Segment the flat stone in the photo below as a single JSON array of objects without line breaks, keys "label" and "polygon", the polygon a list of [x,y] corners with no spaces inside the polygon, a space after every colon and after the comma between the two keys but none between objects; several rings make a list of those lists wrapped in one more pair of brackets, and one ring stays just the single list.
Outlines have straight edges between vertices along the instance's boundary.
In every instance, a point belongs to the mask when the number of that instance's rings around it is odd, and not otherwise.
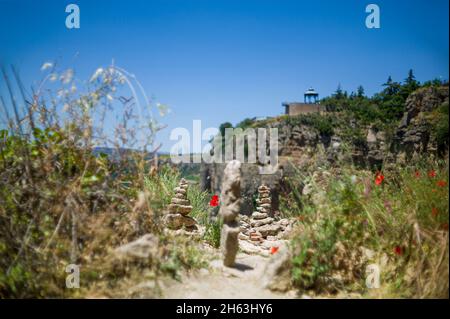
[{"label": "flat stone", "polygon": [[251,241],[259,241],[263,238],[262,237],[261,233],[254,231],[249,233],[249,237]]},{"label": "flat stone", "polygon": [[280,225],[284,226],[288,226],[290,223],[288,219],[280,219],[279,221]]},{"label": "flat stone", "polygon": [[181,194],[185,195],[187,194],[187,190],[179,187],[175,187],[174,190],[175,193],[177,194]]},{"label": "flat stone", "polygon": [[268,217],[264,219],[254,220],[251,222],[251,226],[254,227],[259,227],[267,224],[271,224],[274,220],[273,218],[269,217]]},{"label": "flat stone", "polygon": [[279,224],[273,223],[271,224],[266,224],[259,227],[257,229],[261,234],[264,237],[271,236],[275,236],[281,231],[281,227]]},{"label": "flat stone", "polygon": [[252,243],[247,241],[241,240],[239,243],[240,250],[245,253],[248,254],[257,254],[261,252],[261,248],[257,246]]},{"label": "flat stone", "polygon": [[184,206],[190,205],[190,201],[186,199],[174,198],[171,199],[171,204],[186,205]]},{"label": "flat stone", "polygon": [[249,240],[249,236],[241,232],[240,232],[238,236],[238,239],[243,240]]},{"label": "flat stone", "polygon": [[268,203],[264,204],[261,204],[260,207],[270,209],[271,208],[271,204],[266,204]]},{"label": "flat stone", "polygon": [[262,199],[258,199],[256,200],[257,204],[262,204],[269,203],[269,204],[271,203],[271,199],[269,198],[260,198]]},{"label": "flat stone", "polygon": [[251,216],[252,218],[257,220],[260,219],[264,219],[268,217],[269,216],[265,213],[257,212],[253,212],[253,214]]},{"label": "flat stone", "polygon": [[257,211],[261,213],[268,214],[270,210],[266,208],[262,207],[257,207]]},{"label": "flat stone", "polygon": [[192,227],[196,225],[196,221],[192,218],[188,216],[184,216],[180,214],[166,214],[164,217],[164,222],[168,228],[173,229],[179,229],[183,227]]},{"label": "flat stone", "polygon": [[190,213],[191,212],[193,207],[192,206],[188,206],[175,204],[170,204],[168,207],[170,213],[177,213],[182,215],[186,215]]}]

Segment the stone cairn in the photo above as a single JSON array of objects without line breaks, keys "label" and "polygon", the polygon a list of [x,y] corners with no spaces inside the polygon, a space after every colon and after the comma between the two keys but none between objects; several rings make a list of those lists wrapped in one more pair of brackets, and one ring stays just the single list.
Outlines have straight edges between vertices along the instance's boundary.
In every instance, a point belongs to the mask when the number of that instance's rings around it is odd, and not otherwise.
[{"label": "stone cairn", "polygon": [[193,218],[187,215],[193,210],[189,200],[187,197],[188,183],[183,177],[180,181],[178,186],[174,189],[175,193],[174,197],[173,197],[166,213],[164,217],[164,221],[167,227],[171,229],[176,230],[183,228],[187,230],[196,230],[196,222]]},{"label": "stone cairn", "polygon": [[[242,216],[240,222],[242,232],[239,235],[239,239],[252,243],[252,246],[245,245],[244,249],[248,247],[251,251],[257,246],[264,250],[268,250],[274,245],[276,241],[283,239],[287,235],[290,230],[290,222],[286,219],[276,220],[271,216],[271,201],[270,188],[265,185],[261,185],[258,189],[258,197],[256,201],[257,207],[256,211],[254,211],[250,217]],[[254,248],[253,245],[257,245]]]},{"label": "stone cairn", "polygon": [[221,193],[221,204],[219,214],[223,221],[223,224],[221,232],[221,239],[220,243],[224,266],[230,267],[234,266],[237,252],[239,248],[239,243],[238,236],[240,232],[240,226],[237,218],[240,212],[241,199],[240,198],[241,164],[238,160],[234,160],[228,163],[224,171],[224,178]]}]

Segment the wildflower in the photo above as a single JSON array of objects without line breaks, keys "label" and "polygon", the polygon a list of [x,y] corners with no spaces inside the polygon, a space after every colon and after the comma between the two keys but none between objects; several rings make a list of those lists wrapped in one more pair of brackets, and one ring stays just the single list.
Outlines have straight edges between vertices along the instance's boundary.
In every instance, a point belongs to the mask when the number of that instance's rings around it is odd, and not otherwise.
[{"label": "wildflower", "polygon": [[439,180],[437,183],[437,186],[441,187],[445,187],[447,183],[445,183],[447,182],[443,180]]},{"label": "wildflower", "polygon": [[396,246],[394,249],[394,253],[399,256],[403,255],[403,248],[400,246]]},{"label": "wildflower", "polygon": [[375,184],[377,185],[381,185],[385,177],[380,173],[379,172],[376,176],[375,180]]},{"label": "wildflower", "polygon": [[278,252],[279,248],[280,247],[275,246],[273,247],[271,247],[270,252],[272,254],[274,254]]},{"label": "wildflower", "polygon": [[92,82],[96,80],[104,71],[103,68],[98,68],[92,76],[90,80],[90,82]]},{"label": "wildflower", "polygon": [[433,207],[432,210],[432,215],[433,217],[437,217],[438,213],[439,215],[439,210],[435,207]]},{"label": "wildflower", "polygon": [[415,177],[418,178],[422,177],[421,176],[421,175],[420,171],[416,171],[415,173]]},{"label": "wildflower", "polygon": [[433,178],[437,175],[436,174],[435,170],[432,170],[428,172],[428,176]]},{"label": "wildflower", "polygon": [[213,195],[211,199],[209,204],[211,205],[209,206],[215,207],[219,205],[219,197],[217,195]]},{"label": "wildflower", "polygon": [[50,81],[53,82],[57,80],[57,78],[58,78],[56,73],[52,73],[49,78]]},{"label": "wildflower", "polygon": [[67,69],[60,77],[60,81],[64,84],[69,84],[72,80],[74,75],[74,71],[71,69]]},{"label": "wildflower", "polygon": [[52,63],[48,62],[47,62],[43,64],[41,68],[41,71],[43,71],[47,69],[52,67],[53,65]]},{"label": "wildflower", "polygon": [[441,225],[441,229],[445,231],[448,231],[449,229],[449,227],[448,223],[444,223]]}]

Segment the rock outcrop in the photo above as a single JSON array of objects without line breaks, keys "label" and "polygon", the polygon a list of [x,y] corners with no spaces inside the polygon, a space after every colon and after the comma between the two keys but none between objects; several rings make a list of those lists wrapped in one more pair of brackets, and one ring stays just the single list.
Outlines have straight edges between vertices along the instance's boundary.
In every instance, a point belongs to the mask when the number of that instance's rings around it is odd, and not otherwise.
[{"label": "rock outcrop", "polygon": [[239,223],[238,223],[237,218],[240,212],[241,194],[240,184],[241,182],[241,162],[234,160],[229,162],[225,169],[221,195],[221,204],[219,214],[223,221],[223,224],[221,232],[221,240],[220,245],[223,258],[223,264],[228,267],[234,266],[237,252],[239,248],[238,235],[240,231]]},{"label": "rock outcrop", "polygon": [[[251,215],[253,206],[253,197],[257,192],[258,185],[265,184],[272,189],[272,211],[276,212],[279,208],[278,194],[285,191],[289,186],[284,183],[285,177],[293,176],[297,170],[307,170],[312,166],[319,167],[348,160],[358,166],[378,169],[385,164],[393,164],[413,160],[422,154],[433,155],[448,152],[448,142],[445,150],[440,150],[432,131],[433,112],[440,106],[449,102],[449,87],[445,86],[438,87],[426,87],[418,89],[409,96],[405,103],[405,114],[394,134],[378,130],[374,125],[359,127],[357,121],[350,119],[344,128],[335,127],[332,133],[323,134],[312,125],[303,124],[293,121],[287,121],[282,117],[263,123],[264,127],[278,129],[278,148],[279,162],[278,169],[273,175],[259,175],[259,164],[242,163],[241,187],[242,201],[242,214]],[[219,193],[221,189],[225,164],[216,163],[210,164],[202,163],[202,187],[214,193]],[[347,129],[356,131],[349,138]],[[344,141],[347,147],[343,147]]]},{"label": "rock outcrop", "polygon": [[447,85],[440,87],[430,87],[422,88],[412,93],[405,102],[406,110],[395,133],[394,139],[391,147],[391,151],[395,156],[396,162],[403,162],[416,159],[422,154],[435,155],[441,152],[438,148],[436,137],[430,128],[432,119],[432,112],[445,103],[448,105],[449,101],[449,89]]}]

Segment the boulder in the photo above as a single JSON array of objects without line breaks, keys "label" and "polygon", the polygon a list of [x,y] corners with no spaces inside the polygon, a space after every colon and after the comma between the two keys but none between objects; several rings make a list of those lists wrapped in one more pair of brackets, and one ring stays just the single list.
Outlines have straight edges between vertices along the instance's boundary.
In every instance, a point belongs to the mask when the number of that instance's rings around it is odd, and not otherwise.
[{"label": "boulder", "polygon": [[264,288],[277,291],[288,291],[291,287],[291,272],[292,264],[291,262],[292,256],[287,245],[284,245],[279,248],[277,252],[271,256],[264,270],[261,280]]},{"label": "boulder", "polygon": [[158,252],[159,246],[159,241],[158,237],[152,234],[147,234],[136,240],[116,248],[114,252],[116,256],[120,258],[141,259],[147,259],[156,256]]}]

